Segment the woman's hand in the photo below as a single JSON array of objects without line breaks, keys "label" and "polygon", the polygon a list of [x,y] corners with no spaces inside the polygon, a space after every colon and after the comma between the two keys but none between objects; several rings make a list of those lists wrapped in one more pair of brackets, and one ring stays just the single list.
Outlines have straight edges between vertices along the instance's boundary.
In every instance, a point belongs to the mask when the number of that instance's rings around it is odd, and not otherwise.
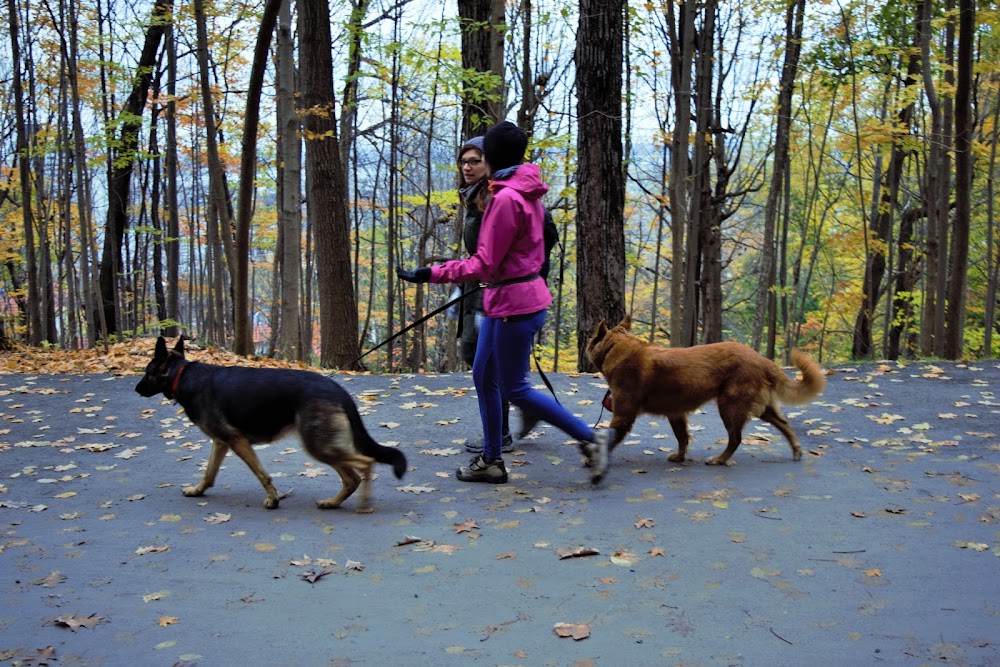
[{"label": "woman's hand", "polygon": [[396,266],[396,273],[398,278],[405,281],[415,283],[426,283],[430,281],[431,275],[431,269],[428,267],[422,267],[412,270],[406,270],[399,266]]}]

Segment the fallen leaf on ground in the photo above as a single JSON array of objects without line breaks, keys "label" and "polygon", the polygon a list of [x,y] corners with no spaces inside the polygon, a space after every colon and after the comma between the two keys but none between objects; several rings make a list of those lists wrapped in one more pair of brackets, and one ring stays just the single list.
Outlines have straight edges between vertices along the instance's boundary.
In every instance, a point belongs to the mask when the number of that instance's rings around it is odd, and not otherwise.
[{"label": "fallen leaf on ground", "polygon": [[461,450],[454,448],[444,448],[442,449],[426,449],[420,450],[420,453],[425,454],[436,456],[450,456],[461,453]]},{"label": "fallen leaf on ground", "polygon": [[589,625],[583,624],[557,623],[554,627],[556,634],[563,638],[567,638],[571,637],[578,641],[589,637],[590,633]]},{"label": "fallen leaf on ground", "polygon": [[319,571],[311,570],[299,574],[299,577],[311,584],[313,584],[321,578],[331,573],[331,570],[325,568]]},{"label": "fallen leaf on ground", "polygon": [[436,491],[437,489],[433,487],[427,486],[423,486],[407,485],[405,486],[396,487],[399,491],[417,494],[424,493],[430,493]]},{"label": "fallen leaf on ground", "polygon": [[138,555],[146,555],[152,553],[159,553],[167,551],[170,547],[167,545],[160,546],[148,546],[139,548],[134,552]]},{"label": "fallen leaf on ground", "polygon": [[54,623],[57,625],[70,628],[74,632],[80,627],[92,628],[99,624],[104,619],[95,613],[88,616],[79,617],[74,615],[62,616],[55,619]]},{"label": "fallen leaf on ground", "polygon": [[454,524],[454,529],[456,534],[460,534],[464,532],[469,532],[480,527],[478,525],[473,519],[467,519],[466,521],[459,523]]},{"label": "fallen leaf on ground", "polygon": [[557,548],[556,552],[560,559],[564,559],[589,556],[599,555],[599,551],[597,549],[586,547],[580,547],[575,549],[561,548]]},{"label": "fallen leaf on ground", "polygon": [[51,588],[67,580],[65,576],[57,570],[52,572],[38,582],[42,586]]},{"label": "fallen leaf on ground", "polygon": [[636,555],[627,551],[616,551],[610,558],[611,562],[616,565],[625,566],[631,566],[637,559]]}]

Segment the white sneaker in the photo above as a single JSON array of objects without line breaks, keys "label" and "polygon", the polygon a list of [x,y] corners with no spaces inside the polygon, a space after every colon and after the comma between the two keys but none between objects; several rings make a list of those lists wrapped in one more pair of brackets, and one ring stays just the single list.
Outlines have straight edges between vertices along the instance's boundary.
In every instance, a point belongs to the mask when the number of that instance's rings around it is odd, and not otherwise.
[{"label": "white sneaker", "polygon": [[591,483],[595,485],[601,481],[607,470],[609,464],[608,453],[609,431],[606,429],[595,432],[594,440],[580,443],[580,450],[587,459],[587,465],[591,471]]}]

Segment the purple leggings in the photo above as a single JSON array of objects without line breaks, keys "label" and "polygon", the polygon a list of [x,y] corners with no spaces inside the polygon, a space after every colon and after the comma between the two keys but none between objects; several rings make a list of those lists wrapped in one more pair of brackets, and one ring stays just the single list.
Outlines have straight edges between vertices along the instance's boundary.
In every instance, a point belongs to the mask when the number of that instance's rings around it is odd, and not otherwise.
[{"label": "purple leggings", "polygon": [[473,369],[473,375],[483,427],[484,455],[487,460],[501,458],[502,430],[502,405],[505,400],[530,414],[534,414],[578,440],[587,441],[594,439],[594,431],[582,420],[571,413],[548,394],[535,390],[528,379],[530,359],[535,336],[547,318],[547,312],[543,310],[529,316],[520,316],[516,320],[486,317],[480,329]]}]

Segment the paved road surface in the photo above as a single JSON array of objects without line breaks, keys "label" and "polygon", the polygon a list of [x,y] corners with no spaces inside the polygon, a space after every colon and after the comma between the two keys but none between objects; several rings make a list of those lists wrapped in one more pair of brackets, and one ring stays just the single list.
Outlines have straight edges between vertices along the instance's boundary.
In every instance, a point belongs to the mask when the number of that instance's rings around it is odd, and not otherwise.
[{"label": "paved road surface", "polygon": [[[457,483],[451,472],[466,459],[464,440],[479,437],[478,412],[470,375],[336,376],[361,403],[368,428],[382,443],[399,443],[411,466],[402,483],[383,466],[374,485],[375,514],[356,514],[352,498],[339,510],[318,511],[312,503],[339,489],[339,478],[306,457],[294,440],[273,444],[258,451],[285,498],[275,512],[262,509],[263,491],[242,463],[229,457],[214,489],[202,498],[185,498],[179,489],[199,479],[209,445],[172,403],[134,394],[135,377],[0,375],[0,665],[426,665],[1000,665],[1000,368],[991,361],[973,366],[928,363],[835,368],[825,394],[812,404],[787,411],[807,453],[796,463],[775,430],[755,420],[729,468],[702,466],[725,436],[713,404],[693,417],[692,461],[682,466],[665,461],[674,443],[666,423],[646,416],[613,458],[613,467],[601,487],[591,488],[574,447],[556,430],[544,427],[507,459],[513,480],[503,487]],[[560,399],[588,421],[598,420],[603,383],[593,376],[554,376]]]}]

